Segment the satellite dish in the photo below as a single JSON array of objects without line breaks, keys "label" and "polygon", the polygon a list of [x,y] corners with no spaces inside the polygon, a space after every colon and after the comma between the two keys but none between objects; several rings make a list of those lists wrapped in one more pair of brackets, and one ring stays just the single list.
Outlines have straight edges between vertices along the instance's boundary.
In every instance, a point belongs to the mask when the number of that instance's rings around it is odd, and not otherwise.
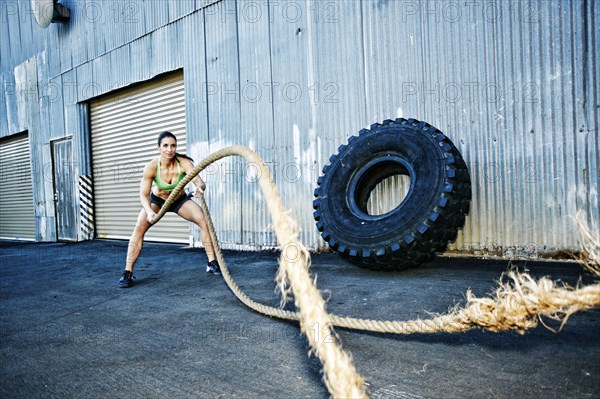
[{"label": "satellite dish", "polygon": [[57,2],[59,0],[31,0],[33,8],[35,19],[39,26],[46,29],[51,23],[56,22],[65,23],[69,21],[70,17],[70,9]]}]

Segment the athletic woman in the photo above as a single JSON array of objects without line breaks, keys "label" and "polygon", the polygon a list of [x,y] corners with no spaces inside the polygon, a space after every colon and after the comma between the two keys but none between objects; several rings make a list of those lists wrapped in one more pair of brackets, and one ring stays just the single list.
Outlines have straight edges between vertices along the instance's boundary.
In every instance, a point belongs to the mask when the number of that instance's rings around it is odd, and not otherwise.
[{"label": "athletic woman", "polygon": [[[119,281],[119,286],[123,288],[131,287],[133,283],[133,267],[141,251],[145,234],[152,225],[151,222],[171,193],[184,178],[187,172],[191,171],[194,166],[191,158],[176,152],[177,142],[175,135],[166,131],[159,134],[158,139],[158,148],[160,155],[146,164],[140,186],[140,200],[142,208],[138,216],[134,230],[129,242],[125,270],[122,277]],[[216,274],[220,274],[219,264],[216,259],[205,216],[200,206],[191,200],[192,194],[186,194],[183,189],[178,198],[173,202],[168,211],[176,213],[184,219],[194,223],[200,228],[202,241],[208,260],[206,271]],[[192,180],[196,188],[194,195],[198,195],[204,192],[206,185],[200,177],[196,176]]]}]

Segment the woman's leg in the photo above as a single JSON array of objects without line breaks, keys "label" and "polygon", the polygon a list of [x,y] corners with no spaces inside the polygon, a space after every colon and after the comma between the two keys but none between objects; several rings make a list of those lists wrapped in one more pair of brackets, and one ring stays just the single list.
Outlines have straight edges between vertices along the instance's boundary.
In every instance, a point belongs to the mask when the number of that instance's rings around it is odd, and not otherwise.
[{"label": "woman's leg", "polygon": [[[126,261],[126,270],[131,271],[141,252],[142,247],[145,234],[152,225],[147,220],[147,214],[143,208],[139,214],[136,224],[129,242]],[[152,209],[156,212],[160,211],[156,204],[152,204]]]},{"label": "woman's leg", "polygon": [[178,215],[187,220],[196,224],[201,229],[201,240],[205,250],[209,262],[215,261],[215,255],[213,243],[211,239],[204,213],[198,204],[191,200],[189,200],[184,202],[180,209],[177,211]]}]

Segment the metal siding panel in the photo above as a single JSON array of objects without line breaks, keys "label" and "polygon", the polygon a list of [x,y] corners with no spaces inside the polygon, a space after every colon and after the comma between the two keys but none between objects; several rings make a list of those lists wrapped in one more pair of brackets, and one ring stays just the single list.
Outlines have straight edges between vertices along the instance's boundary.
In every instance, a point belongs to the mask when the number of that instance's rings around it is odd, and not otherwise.
[{"label": "metal siding panel", "polygon": [[[6,56],[1,58],[2,70],[11,69],[29,57],[36,56],[45,49],[51,53],[45,60],[50,65],[49,76],[56,79],[62,72],[66,72],[122,46],[134,39],[146,35],[149,30],[146,25],[146,19],[161,23],[153,25],[152,29],[157,29],[163,26],[169,26],[171,21],[179,18],[195,9],[205,7],[212,2],[197,2],[192,1],[172,2],[150,2],[134,1],[122,3],[110,2],[98,2],[89,0],[77,1],[64,0],[64,4],[71,9],[71,21],[67,24],[53,24],[47,29],[42,29],[35,23],[30,4],[16,2],[6,5],[14,17],[7,19],[6,24],[2,24],[3,34],[11,40],[2,41],[2,55],[13,54],[14,57]],[[169,55],[162,61],[170,67],[156,73],[161,73],[181,67],[179,44],[182,40],[170,40],[171,47],[165,45],[166,50],[173,52],[173,56]],[[179,30],[179,23],[167,29]],[[174,36],[179,37],[178,31]]]},{"label": "metal siding panel", "polygon": [[48,108],[50,119],[50,125],[43,131],[47,134],[43,136],[46,142],[52,139],[64,136],[65,132],[64,112],[65,102],[65,96],[66,88],[63,82],[63,75],[60,75],[50,81],[53,86],[54,87],[58,88],[58,95],[50,98],[48,102]]},{"label": "metal siding panel", "polygon": [[77,238],[78,225],[77,212],[76,188],[74,175],[75,167],[73,156],[72,139],[54,142],[54,180],[57,203],[56,201],[57,213],[56,217],[57,223],[57,236],[59,240],[66,240],[75,241]]},{"label": "metal siding panel", "polygon": [[196,3],[195,0],[181,0],[177,1],[168,2],[169,10],[169,21],[174,21],[191,13],[195,11],[196,7]]},{"label": "metal siding panel", "polygon": [[31,240],[35,240],[35,221],[33,199],[31,161],[29,149],[29,139],[27,135],[19,135],[15,137],[6,138],[0,142],[0,238]]},{"label": "metal siding panel", "polygon": [[[530,203],[523,200],[529,196],[525,193],[523,167],[525,159],[526,122],[525,109],[527,105],[516,93],[520,91],[523,86],[531,83],[525,68],[528,46],[523,44],[524,36],[524,29],[522,20],[517,13],[507,18],[513,28],[509,31],[505,31],[504,40],[511,49],[508,59],[504,62],[508,67],[506,83],[516,88],[514,95],[506,99],[506,113],[509,130],[505,132],[506,139],[504,147],[510,151],[510,165],[515,166],[507,170],[506,183],[503,188],[508,196],[502,199],[511,205],[511,212],[499,212],[495,217],[506,217],[507,221],[502,238],[499,234],[494,236],[498,246],[507,245],[517,242],[525,237],[524,229],[527,224],[528,207]],[[485,170],[491,170],[496,164],[481,164],[476,167],[482,172],[484,179],[480,179],[479,185],[485,187],[494,183],[493,175]],[[488,244],[492,239],[486,237],[484,242],[480,237],[486,230],[484,225],[482,231],[477,239],[479,249],[501,250]],[[472,215],[475,224],[485,212],[485,207],[480,206],[479,213]],[[477,153],[481,160],[485,159],[485,148],[483,147]],[[501,209],[504,204],[500,203],[497,209]],[[478,137],[473,137],[479,141]]]},{"label": "metal siding panel", "polygon": [[[158,131],[169,130],[178,137],[178,151],[184,152],[186,147],[183,81],[181,73],[136,88],[124,90],[109,96],[91,102],[91,136],[96,224],[96,230],[99,237],[126,239],[130,237],[141,207],[139,203],[139,184],[144,166],[156,153],[156,138]],[[189,230],[188,223],[175,215],[169,214],[147,233],[146,239],[152,241],[162,241],[187,243],[189,239]]]},{"label": "metal siding panel", "polygon": [[135,72],[137,80],[145,81],[149,79],[153,76],[151,71],[150,66],[154,58],[152,40],[153,35],[147,35],[130,43],[129,47],[130,49],[131,70]]},{"label": "metal siding panel", "polygon": [[[196,9],[198,10],[207,8],[215,5],[219,6],[227,0],[196,0]],[[215,10],[214,6],[212,9]]]},{"label": "metal siding panel", "polygon": [[7,43],[19,44],[17,45],[9,46],[10,52],[4,53],[2,54],[7,54],[9,59],[9,68],[11,68],[23,61],[27,57],[23,57],[21,53],[23,46],[27,46],[21,41],[20,22],[21,15],[24,10],[21,9],[21,7],[17,7],[18,18],[7,18],[6,24],[8,27],[8,35],[3,37],[7,38]]},{"label": "metal siding panel", "polygon": [[66,133],[72,136],[73,144],[74,161],[75,169],[75,176],[84,175],[89,175],[89,152],[86,150],[89,149],[89,130],[87,127],[89,120],[88,103],[75,103],[70,105],[65,108],[65,113]]},{"label": "metal siding panel", "polygon": [[149,32],[155,30],[164,25],[168,23],[169,15],[169,7],[167,1],[148,1],[141,3],[142,16],[146,23],[144,32]]},{"label": "metal siding panel", "polygon": [[92,69],[92,74],[95,85],[92,88],[91,92],[92,97],[96,97],[101,95],[101,94],[109,92],[110,90],[107,83],[108,79],[108,72],[106,67],[107,57],[102,55],[101,57],[95,58],[91,61]]},{"label": "metal siding panel", "polygon": [[[14,61],[23,61],[31,57],[34,53],[29,52],[34,49],[35,43],[33,40],[33,33],[31,20],[34,20],[33,13],[30,15],[26,15],[26,9],[20,6],[21,9],[18,13],[22,19],[18,18],[16,20],[18,23],[18,41],[13,42],[13,44],[19,43],[17,50],[19,53],[17,57]],[[2,7],[3,14],[2,17],[2,22],[3,26],[7,21],[13,17],[3,13],[8,10],[4,7],[8,6],[7,2],[3,2]],[[36,28],[41,29],[36,23]],[[21,57],[25,56],[25,58]]]},{"label": "metal siding panel", "polygon": [[14,80],[16,92],[15,98],[16,102],[16,114],[17,132],[27,130],[31,124],[32,112],[34,112],[37,105],[38,89],[35,79],[37,74],[35,60],[30,59],[14,68]]},{"label": "metal siding panel", "polygon": [[[551,133],[564,131],[562,127],[567,119],[563,103],[566,97],[565,86],[567,69],[564,60],[562,48],[566,45],[564,41],[565,25],[565,4],[560,2],[551,2],[549,20],[554,21],[554,34],[548,50],[548,58],[546,62],[550,63],[550,73],[548,85],[550,89],[549,107],[550,111],[548,132],[551,136],[550,145],[548,152],[552,158],[551,167],[551,174],[558,183],[552,185],[552,196],[546,200],[548,210],[552,212],[551,219],[554,228],[547,228],[547,235],[554,234],[555,228],[564,233],[560,236],[561,242],[556,244],[563,247],[567,244],[564,239],[566,232],[572,228],[565,217],[567,197],[566,171],[562,171],[565,157],[568,151],[568,144],[564,134],[560,135]],[[556,78],[562,75],[560,79]]]},{"label": "metal siding panel", "polygon": [[171,64],[171,69],[178,69],[183,68],[185,55],[184,51],[185,45],[184,38],[185,24],[181,21],[170,25],[168,29],[171,31],[171,40],[176,40],[176,46],[174,52],[174,58]]},{"label": "metal siding panel", "polygon": [[[553,51],[553,46],[556,38],[547,36],[542,32],[549,32],[553,30],[553,26],[556,22],[554,6],[551,4],[540,9],[541,20],[537,34],[542,37],[537,62],[540,67],[540,106],[543,111],[538,129],[531,133],[539,140],[535,148],[546,148],[538,157],[539,164],[532,168],[532,175],[530,180],[535,180],[531,183],[540,186],[543,194],[539,200],[545,213],[539,219],[537,234],[533,242],[538,243],[547,243],[552,241],[553,222],[560,219],[556,204],[558,186],[545,176],[555,176],[556,154],[556,147],[560,145],[555,138],[554,114],[551,110],[556,108],[553,94],[558,90],[555,77],[559,72],[555,60],[556,56]],[[563,246],[565,242],[561,239],[556,242],[556,246]],[[535,244],[530,246],[532,250],[540,245]]]},{"label": "metal siding panel", "polygon": [[[66,116],[66,109],[71,106],[77,102],[77,89],[78,85],[77,76],[77,69],[72,69],[62,74],[62,93],[64,109],[65,119],[64,123],[65,127],[65,132],[62,133],[63,137],[68,130],[67,126],[68,122]],[[67,134],[71,134],[70,132]]]},{"label": "metal siding panel", "polygon": [[582,137],[585,160],[585,170],[583,178],[583,189],[585,196],[583,209],[586,221],[594,231],[600,231],[600,134],[599,130],[600,108],[600,84],[598,77],[599,66],[598,61],[600,51],[600,31],[597,27],[598,23],[597,18],[600,12],[600,3],[592,1],[583,3],[588,9],[582,9],[582,27],[581,31],[583,35],[582,41],[583,53],[583,77],[585,82],[582,95],[584,99],[583,108],[584,118],[583,122],[579,127],[578,132]]},{"label": "metal siding panel", "polygon": [[[424,81],[423,69],[418,67],[424,63],[421,52],[423,37],[417,33],[420,28],[420,22],[418,18],[406,16],[405,2],[386,2],[364,1],[363,6],[363,21],[362,25],[364,41],[363,59],[365,72],[365,98],[367,113],[367,124],[380,121],[384,119],[396,116],[423,114],[421,102],[415,101],[405,93],[410,93]],[[398,16],[400,23],[389,15]],[[401,51],[393,51],[389,49],[401,49]]]},{"label": "metal siding panel", "polygon": [[[206,9],[205,15],[206,60],[207,74],[207,101],[209,114],[208,127],[209,136],[208,151],[213,152],[227,146],[240,143],[240,132],[239,67],[236,21],[235,14],[227,14],[227,11],[235,13],[235,2],[224,2],[214,6],[216,10]],[[207,175],[207,184],[210,188],[207,192],[207,201],[214,213],[214,222],[221,241],[225,248],[234,248],[241,243],[241,214],[242,176],[240,172],[241,161],[236,158],[228,157],[214,164],[215,175]]]},{"label": "metal siding panel", "polygon": [[575,98],[577,97],[575,64],[578,53],[575,44],[573,28],[576,24],[574,18],[576,3],[562,3],[563,8],[562,16],[559,20],[559,25],[562,29],[558,33],[562,43],[560,50],[561,65],[564,69],[558,79],[562,84],[561,102],[560,106],[556,111],[563,118],[561,129],[566,150],[562,154],[563,158],[557,176],[561,181],[564,192],[564,212],[563,219],[567,225],[558,236],[569,237],[577,237],[577,230],[575,224],[567,219],[570,213],[572,216],[577,208],[576,202],[577,194],[577,180],[576,159],[574,155],[577,150],[576,137],[576,109]]},{"label": "metal siding panel", "polygon": [[170,44],[167,49],[166,58],[168,62],[166,70],[173,70],[183,68],[183,29],[184,31],[183,23],[171,23],[164,27],[166,33],[167,39]]},{"label": "metal siding panel", "polygon": [[153,31],[150,35],[150,42],[152,47],[151,51],[153,55],[151,59],[152,61],[149,65],[151,74],[155,75],[165,70],[165,65],[167,62],[167,57],[166,53],[167,49],[171,43],[167,41],[165,29],[160,29]]},{"label": "metal siding panel", "polygon": [[316,128],[314,102],[309,91],[315,87],[312,48],[315,39],[313,29],[307,17],[307,3],[294,3],[295,13],[289,15],[278,8],[270,15],[271,29],[272,79],[275,142],[274,143],[275,161],[275,178],[284,206],[291,211],[291,215],[299,224],[301,241],[308,243],[314,242],[314,228],[312,224],[312,195],[313,185],[296,176],[312,166],[316,157]]},{"label": "metal siding panel", "polygon": [[49,75],[52,78],[59,76],[62,71],[61,62],[61,44],[56,33],[51,25],[46,29],[45,42],[45,50],[47,54],[46,61],[48,65]]},{"label": "metal siding panel", "polygon": [[[500,181],[499,170],[506,170],[506,164],[498,158],[495,148],[498,133],[495,126],[490,126],[492,121],[483,115],[492,115],[495,98],[492,99],[494,87],[497,78],[492,71],[494,65],[493,54],[494,45],[489,46],[485,43],[493,43],[489,32],[495,25],[480,17],[478,22],[472,26],[470,51],[481,61],[468,66],[471,70],[478,83],[477,87],[483,87],[481,100],[471,105],[469,112],[479,116],[475,117],[476,132],[488,133],[476,135],[478,147],[485,150],[478,153],[477,160],[481,165],[485,165],[485,184],[481,185],[480,200],[480,213],[478,217],[478,224],[486,233],[481,242],[493,248],[503,244],[504,236],[491,236],[488,232],[499,231],[496,223],[499,219],[496,214],[498,203],[496,196],[496,184]],[[448,130],[447,134],[452,138],[452,132]],[[524,153],[521,157],[527,157]]]},{"label": "metal siding panel", "polygon": [[[87,61],[92,60],[102,55],[112,47],[112,41],[116,31],[122,24],[116,27],[109,24],[106,29],[102,29],[102,25],[97,24],[96,8],[102,4],[108,4],[108,2],[98,2],[94,0],[82,0],[79,4],[82,14],[85,12],[85,17],[83,14],[80,18],[85,20],[85,35],[83,41],[87,50],[88,56]],[[100,15],[105,15],[107,14],[101,11]]]},{"label": "metal siding panel", "polygon": [[[58,83],[50,90],[49,79],[49,66],[46,61],[48,53],[44,51],[38,54],[38,56],[27,63],[31,68],[28,73],[28,81],[35,89],[35,99],[24,103],[24,108],[28,114],[27,126],[30,140],[30,151],[32,162],[32,173],[34,204],[34,213],[36,220],[36,241],[54,241],[56,237],[56,227],[53,197],[53,185],[51,152],[49,142],[55,129],[54,124],[55,118],[60,127],[63,122],[63,109],[54,105],[58,101],[62,102],[62,84]],[[55,136],[64,135],[62,129]]]},{"label": "metal siding panel", "polygon": [[88,6],[94,16],[90,18],[92,24],[97,35],[102,35],[105,37],[98,37],[101,47],[101,51],[97,52],[98,57],[113,50],[131,41],[140,36],[145,32],[144,19],[141,14],[140,7],[141,2],[139,0],[123,2],[96,2],[93,0],[88,0]]},{"label": "metal siding panel", "polygon": [[[209,154],[208,145],[208,126],[206,92],[206,74],[204,20],[204,12],[197,12],[183,19],[183,44],[184,82],[186,113],[186,127],[189,155],[198,163]],[[194,225],[192,231],[194,243],[201,244],[200,229]],[[207,172],[203,172],[200,176],[207,184],[207,197],[211,197],[209,192],[213,190],[212,184],[207,178]]]},{"label": "metal siding panel", "polygon": [[152,34],[152,53],[155,57],[151,58],[152,74],[157,75],[166,71],[178,69],[182,67],[182,51],[181,24],[176,23],[167,25],[156,30]]},{"label": "metal siding panel", "polygon": [[113,88],[120,88],[128,85],[137,80],[135,74],[138,73],[131,68],[130,49],[130,45],[124,45],[108,53],[111,75],[110,76],[111,81],[110,83]]},{"label": "metal siding panel", "polygon": [[18,98],[15,76],[12,70],[3,74],[3,92],[4,106],[6,110],[6,114],[2,116],[6,122],[7,130],[1,134],[6,135],[14,133],[24,130],[20,128],[18,121],[19,106],[20,102]]},{"label": "metal siding panel", "polygon": [[9,134],[9,128],[8,115],[10,111],[10,96],[8,92],[7,93],[7,88],[10,89],[9,83],[7,78],[13,74],[10,72],[4,72],[0,74],[1,96],[3,101],[0,102],[0,138],[1,138]]},{"label": "metal siding panel", "polygon": [[540,10],[537,23],[524,23],[523,27],[525,40],[522,48],[524,52],[523,61],[524,76],[530,87],[538,88],[536,97],[533,101],[524,103],[523,111],[525,124],[522,133],[521,145],[524,151],[520,161],[523,167],[519,169],[522,173],[517,186],[524,195],[521,200],[522,207],[527,213],[523,215],[520,225],[522,229],[519,241],[511,243],[506,241],[505,246],[510,251],[513,245],[518,252],[523,247],[537,246],[539,242],[538,236],[543,227],[539,220],[545,216],[542,199],[547,195],[541,184],[535,184],[538,178],[530,174],[541,167],[541,156],[546,151],[538,151],[540,143],[538,137],[542,130],[541,125],[542,115],[544,111],[541,92],[544,88],[541,81],[544,66],[539,64],[540,45],[543,40],[540,30],[540,26],[544,18]]},{"label": "metal siding panel", "polygon": [[71,16],[68,25],[69,34],[67,38],[71,56],[71,60],[73,68],[77,67],[92,57],[88,57],[88,51],[87,40],[82,40],[88,33],[88,28],[87,17],[82,16],[80,6],[85,3],[80,0],[76,0],[74,4],[69,1],[61,3],[71,10]]},{"label": "metal siding panel", "polygon": [[[187,124],[201,130],[190,132],[191,149],[197,158],[232,142],[251,145],[275,165],[274,171],[287,206],[300,222],[303,240],[310,246],[320,245],[312,221],[310,204],[316,173],[346,138],[374,121],[401,116],[426,120],[444,131],[458,147],[470,168],[473,181],[473,204],[463,232],[452,248],[497,251],[501,254],[523,254],[577,249],[577,227],[572,217],[579,209],[585,211],[590,222],[600,219],[598,200],[598,91],[598,1],[546,2],[542,1],[453,3],[421,1],[303,2],[275,3],[219,2],[174,23],[169,23],[190,10],[193,3],[129,2],[121,4],[88,0],[83,5],[101,8],[104,20],[84,19],[78,1],[73,25],[40,30],[30,17],[26,24],[6,23],[2,29],[2,64],[7,112],[0,120],[12,133],[26,129],[31,108],[20,103],[23,93],[8,94],[5,89],[27,54],[37,54],[42,144],[64,132],[62,95],[60,101],[42,97],[49,81],[69,83],[60,74],[88,60],[77,68],[78,98],[87,99],[185,65],[187,82],[186,97],[200,102],[187,106]],[[268,220],[241,169],[241,180],[222,185],[220,180],[232,180],[231,174],[207,175],[209,186],[224,192],[206,194],[215,204],[215,219],[223,221],[230,217],[220,198],[225,199],[225,193],[249,207],[227,223],[226,243],[269,242],[263,227]],[[247,101],[245,80],[270,83],[273,104]],[[331,82],[337,85],[337,103],[323,103],[324,97]],[[247,7],[260,7],[262,20],[251,22]],[[286,98],[298,85],[303,93],[297,102]],[[297,165],[303,178],[290,180],[291,165]],[[214,171],[232,171],[235,163],[219,165]],[[81,24],[85,25],[86,40],[76,36]],[[211,0],[196,1],[196,10],[207,6]],[[449,19],[449,5],[461,13]],[[205,39],[203,17],[211,22]],[[298,8],[302,11],[299,20],[289,13]],[[340,19],[328,25],[323,19],[334,16]],[[114,7],[132,7],[120,10],[118,24]],[[207,91],[216,87],[218,92],[210,96]],[[90,83],[82,95],[81,84]],[[268,47],[270,64],[264,57]],[[129,15],[131,24],[121,20]]]},{"label": "metal siding panel", "polygon": [[590,164],[589,173],[590,173],[588,194],[589,196],[589,207],[588,222],[596,231],[600,231],[600,104],[600,80],[598,74],[600,67],[599,63],[600,45],[600,29],[597,28],[598,24],[598,15],[600,15],[600,2],[587,2],[589,8],[585,14],[585,18],[589,18],[586,23],[588,38],[588,48],[586,52],[588,58],[587,69],[589,87],[587,91],[589,97],[587,101],[588,120],[587,131],[585,132],[588,136],[590,145],[588,154],[590,155]]},{"label": "metal siding panel", "polygon": [[[48,53],[45,51],[37,55],[37,81],[45,83],[39,87],[39,102],[40,116],[39,133],[42,138],[47,138],[51,137],[51,117],[52,103],[62,99],[62,86],[56,83],[56,80],[51,80],[49,74],[50,73],[49,66],[47,62],[47,57]],[[38,159],[32,154],[34,161]]]},{"label": "metal siding panel", "polygon": [[[469,136],[469,144],[471,164],[466,163],[477,175],[477,180],[483,182],[477,192],[478,211],[482,219],[469,218],[467,223],[472,226],[478,236],[477,240],[468,239],[469,244],[479,248],[486,246],[492,250],[513,240],[514,221],[521,217],[510,213],[519,210],[513,209],[509,211],[503,210],[504,215],[495,213],[502,207],[499,203],[514,200],[518,194],[513,193],[512,185],[516,183],[515,177],[518,172],[510,166],[521,156],[515,156],[513,142],[518,135],[515,129],[505,124],[504,116],[507,116],[507,124],[512,123],[509,116],[515,100],[503,95],[499,100],[500,104],[486,97],[482,87],[508,87],[516,80],[513,74],[514,68],[512,64],[500,62],[507,45],[501,36],[505,29],[513,24],[518,25],[518,21],[504,18],[505,23],[479,23],[481,35],[486,34],[490,43],[494,43],[485,56],[489,59],[485,66],[484,75],[479,69],[473,70],[472,81],[477,83],[475,97],[466,104],[462,104],[463,109],[470,113],[468,107],[479,98],[486,104],[486,108],[477,111],[484,115],[493,115],[496,120],[489,118],[481,118],[470,125],[481,126],[482,134]],[[486,37],[480,38],[475,30],[472,35],[476,42],[472,50],[475,55],[486,41]],[[482,239],[481,232],[491,230],[503,232],[498,236],[485,235]],[[464,130],[469,133],[472,128],[462,117]],[[489,154],[475,149],[489,149]],[[461,70],[468,67],[469,63],[463,63]],[[483,75],[485,80],[477,80]],[[465,232],[471,231],[465,228]],[[483,219],[483,223],[478,223]]]},{"label": "metal siding panel", "polygon": [[[364,17],[367,114],[375,120],[396,116],[413,117],[430,122],[446,133],[458,147],[470,168],[473,181],[473,205],[463,234],[453,248],[463,249],[474,248],[514,255],[536,256],[538,252],[550,252],[557,249],[577,249],[576,226],[570,217],[580,208],[597,215],[597,206],[587,193],[597,191],[597,136],[589,135],[593,147],[585,148],[586,140],[575,131],[583,125],[597,126],[597,112],[588,124],[577,122],[585,119],[582,93],[591,92],[589,83],[597,74],[597,68],[582,67],[584,63],[574,61],[586,53],[590,67],[597,58],[597,50],[578,28],[586,18],[593,19],[593,12],[581,13],[582,2],[487,2],[477,5],[461,4],[462,18],[450,22],[442,3],[426,2],[383,2],[365,1],[363,5]],[[596,180],[583,181],[583,169],[593,171]],[[461,96],[457,99],[450,90],[457,87]],[[397,23],[390,15],[397,15],[403,23]],[[497,9],[497,14],[486,14],[486,10]],[[593,95],[588,98],[589,103],[597,103]],[[575,187],[580,187],[579,201]],[[403,51],[388,51],[398,47]]]},{"label": "metal siding panel", "polygon": [[[13,41],[10,39],[11,31],[9,23],[0,23],[0,36],[3,38],[8,38],[5,40],[0,40],[0,52],[3,56],[0,59],[0,72],[4,75],[5,71],[11,69],[11,67],[15,65],[14,61],[11,56],[11,52],[15,50],[19,46],[15,46]],[[14,8],[15,4],[12,5]]]},{"label": "metal siding panel", "polygon": [[152,31],[149,25],[151,23],[148,19],[147,9],[153,6],[153,3],[165,3],[163,2],[149,2],[141,0],[137,0],[132,2],[128,2],[123,5],[123,23],[119,24],[123,27],[118,32],[118,36],[114,39],[120,44],[125,43],[138,38]]},{"label": "metal siding panel", "polygon": [[310,94],[311,116],[315,127],[309,138],[309,148],[306,154],[313,153],[314,159],[305,159],[301,166],[304,184],[297,194],[300,198],[306,198],[301,228],[305,233],[305,239],[314,246],[323,247],[325,243],[318,234],[312,214],[312,201],[317,179],[322,174],[322,169],[332,154],[336,153],[340,145],[347,143],[348,137],[357,134],[360,129],[370,124],[366,114],[365,65],[370,63],[364,59],[363,31],[355,27],[362,27],[362,2],[322,2],[314,1],[305,11],[309,17],[311,29],[306,34],[312,37],[313,56],[310,61],[314,70],[313,82],[307,94]]},{"label": "metal siding panel", "polygon": [[[239,35],[240,79],[240,113],[241,117],[240,142],[257,152],[272,169],[275,163],[274,147],[277,140],[273,128],[273,112],[270,87],[271,79],[271,62],[269,40],[269,18],[266,4],[252,3],[254,14],[249,14],[248,3],[238,2],[237,15]],[[258,180],[265,177],[257,173],[257,167],[243,163],[241,168],[242,178],[242,218],[241,223],[242,233],[241,242],[250,248],[275,247],[277,243],[273,230],[271,218],[266,205],[268,200],[263,196]]]},{"label": "metal siding panel", "polygon": [[88,100],[93,97],[94,91],[94,87],[96,84],[94,81],[92,73],[92,63],[87,62],[77,67],[75,71],[76,71],[77,90],[76,89],[77,97],[77,102],[82,103]]},{"label": "metal siding panel", "polygon": [[198,161],[207,155],[208,147],[208,136],[206,86],[205,34],[204,33],[204,15],[201,11],[184,19],[184,79],[185,83],[184,85],[186,101],[186,119],[190,154],[194,159]]},{"label": "metal siding panel", "polygon": [[79,38],[74,31],[71,35],[72,29],[71,24],[54,23],[46,29],[50,30],[52,35],[54,36],[57,53],[56,55],[60,61],[59,71],[62,73],[68,71],[73,68],[72,51],[75,45],[73,42],[79,40]]}]

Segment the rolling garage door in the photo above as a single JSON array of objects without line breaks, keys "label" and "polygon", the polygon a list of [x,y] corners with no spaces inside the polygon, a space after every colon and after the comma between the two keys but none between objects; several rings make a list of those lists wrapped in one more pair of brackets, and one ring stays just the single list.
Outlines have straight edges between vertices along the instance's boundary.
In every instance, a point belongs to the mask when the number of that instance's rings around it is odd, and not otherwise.
[{"label": "rolling garage door", "polygon": [[[145,164],[154,157],[158,156],[156,140],[159,132],[167,130],[175,134],[178,140],[178,152],[186,153],[185,116],[183,75],[179,73],[174,75],[97,99],[90,103],[91,134],[96,232],[98,238],[129,239],[135,225],[141,207],[139,199],[139,186]],[[168,213],[158,224],[150,229],[146,236],[148,241],[175,242],[189,242],[189,223],[172,213]]]},{"label": "rolling garage door", "polygon": [[35,240],[35,220],[32,189],[31,166],[28,134],[20,134],[0,141],[0,238],[27,240]]}]

